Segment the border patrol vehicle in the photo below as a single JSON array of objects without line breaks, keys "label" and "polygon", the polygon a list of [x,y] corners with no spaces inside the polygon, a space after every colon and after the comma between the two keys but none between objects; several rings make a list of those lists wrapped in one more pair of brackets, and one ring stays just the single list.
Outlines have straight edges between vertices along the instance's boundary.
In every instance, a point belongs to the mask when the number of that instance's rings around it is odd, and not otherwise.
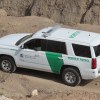
[{"label": "border patrol vehicle", "polygon": [[3,71],[8,72],[13,72],[15,71],[17,67],[19,67],[37,70],[53,73],[62,75],[62,81],[63,79],[64,83],[70,86],[74,86],[79,85],[82,79],[92,79],[96,78],[100,76],[100,35],[96,33],[89,32],[78,30],[64,28],[58,27],[48,27],[36,32],[33,36],[33,34],[24,33],[18,34],[20,33],[8,35],[1,38],[0,39],[0,66]]}]

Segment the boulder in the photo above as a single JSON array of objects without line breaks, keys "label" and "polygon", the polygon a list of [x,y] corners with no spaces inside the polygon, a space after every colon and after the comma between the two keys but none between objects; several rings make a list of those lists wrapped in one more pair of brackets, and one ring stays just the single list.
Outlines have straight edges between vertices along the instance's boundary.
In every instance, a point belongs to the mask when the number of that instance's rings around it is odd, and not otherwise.
[{"label": "boulder", "polygon": [[10,99],[4,96],[0,96],[0,100],[12,100],[14,99]]},{"label": "boulder", "polygon": [[33,96],[37,96],[38,94],[38,90],[36,89],[34,89],[31,94]]},{"label": "boulder", "polygon": [[7,16],[7,12],[3,9],[0,9],[0,17],[3,16]]}]

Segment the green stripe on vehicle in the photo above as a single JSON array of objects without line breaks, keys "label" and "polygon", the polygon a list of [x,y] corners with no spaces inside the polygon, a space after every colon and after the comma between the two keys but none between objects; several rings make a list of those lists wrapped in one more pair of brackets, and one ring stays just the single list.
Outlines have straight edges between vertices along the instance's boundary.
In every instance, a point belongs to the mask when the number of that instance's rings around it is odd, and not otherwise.
[{"label": "green stripe on vehicle", "polygon": [[63,60],[62,60],[57,57],[62,57],[62,54],[58,53],[48,52],[46,52],[46,56],[49,64],[53,73],[61,74],[60,73],[60,71],[63,64],[64,66],[64,64]]}]

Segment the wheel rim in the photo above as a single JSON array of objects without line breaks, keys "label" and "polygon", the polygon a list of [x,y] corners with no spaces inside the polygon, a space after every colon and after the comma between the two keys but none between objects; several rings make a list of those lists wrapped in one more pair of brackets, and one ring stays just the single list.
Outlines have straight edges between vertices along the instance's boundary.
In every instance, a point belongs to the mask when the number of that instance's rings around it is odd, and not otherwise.
[{"label": "wheel rim", "polygon": [[65,75],[65,79],[67,83],[71,84],[75,83],[76,79],[76,78],[75,74],[71,72],[67,72]]},{"label": "wheel rim", "polygon": [[8,71],[12,70],[11,69],[11,63],[7,60],[3,60],[1,64],[1,65],[3,69],[3,70]]}]

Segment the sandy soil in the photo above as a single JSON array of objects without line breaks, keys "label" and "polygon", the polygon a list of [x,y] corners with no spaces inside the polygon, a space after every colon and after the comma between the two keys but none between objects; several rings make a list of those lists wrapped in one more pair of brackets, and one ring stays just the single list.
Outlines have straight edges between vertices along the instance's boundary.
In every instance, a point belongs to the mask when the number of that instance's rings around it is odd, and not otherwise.
[{"label": "sandy soil", "polygon": [[[81,83],[80,86],[74,87],[70,87],[63,84],[59,75],[52,74],[44,72],[37,71],[24,69],[17,69],[17,71],[16,72],[11,74],[0,71],[0,96],[4,95],[5,96],[14,100],[100,100],[100,78],[98,78],[92,81],[86,81]],[[10,17],[0,17],[0,35],[1,37],[7,34],[10,34],[20,32],[29,32],[33,33],[39,29],[48,26],[56,25],[57,24],[53,21],[49,19],[40,17],[33,16],[29,17],[12,17],[8,16]],[[83,25],[77,24],[79,25],[66,26],[62,25],[62,26],[70,28],[74,28],[78,29],[91,31],[96,32],[100,32],[100,26]],[[34,96],[33,98],[30,94],[35,89],[39,90],[38,91],[38,96]]]}]

